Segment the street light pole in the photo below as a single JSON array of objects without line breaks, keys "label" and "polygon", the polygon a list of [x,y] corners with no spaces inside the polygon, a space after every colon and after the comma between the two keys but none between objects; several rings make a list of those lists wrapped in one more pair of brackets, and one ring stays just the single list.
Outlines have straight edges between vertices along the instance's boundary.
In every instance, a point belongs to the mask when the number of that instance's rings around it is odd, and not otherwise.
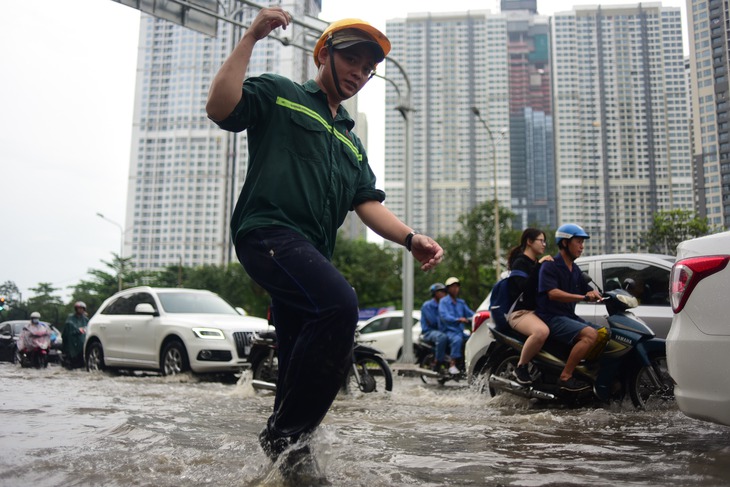
[{"label": "street light pole", "polygon": [[119,258],[118,281],[118,291],[122,291],[122,278],[123,256],[124,234],[125,233],[123,227],[118,223],[106,217],[97,211],[96,215],[102,219],[118,227],[120,231],[120,247]]},{"label": "street light pole", "polygon": [[[411,84],[404,68],[394,59],[386,56],[386,61],[393,63],[399,70],[405,81],[407,91],[403,98],[397,86],[392,80],[386,78],[395,88],[400,98],[399,103],[395,108],[400,112],[406,125],[404,190],[405,194],[405,212],[404,223],[412,229],[413,199],[413,132],[411,96]],[[413,354],[412,319],[414,303],[414,268],[413,257],[407,250],[403,248],[403,279],[402,288],[403,318],[402,322],[403,330],[403,346],[400,361],[404,363],[412,363],[415,359]]]},{"label": "street light pole", "polygon": [[495,268],[496,280],[500,280],[501,269],[500,256],[501,252],[500,243],[500,230],[499,209],[497,188],[498,180],[496,149],[496,144],[491,130],[484,119],[481,116],[479,109],[474,105],[471,110],[484,127],[489,137],[492,151],[493,178],[494,194],[494,222],[495,244]]}]

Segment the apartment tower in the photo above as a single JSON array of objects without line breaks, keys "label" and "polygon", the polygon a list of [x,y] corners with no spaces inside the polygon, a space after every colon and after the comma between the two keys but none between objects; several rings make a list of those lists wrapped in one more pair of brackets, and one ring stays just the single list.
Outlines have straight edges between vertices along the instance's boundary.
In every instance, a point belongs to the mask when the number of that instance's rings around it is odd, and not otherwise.
[{"label": "apartment tower", "polygon": [[[554,226],[556,222],[555,184],[550,86],[549,35],[548,18],[537,16],[535,0],[506,1],[502,1],[502,12],[476,11],[448,13],[411,13],[405,18],[387,22],[387,33],[393,43],[392,57],[401,63],[410,81],[413,127],[413,227],[435,236],[450,235],[459,229],[458,219],[483,202],[498,198],[499,205],[516,213],[515,225],[522,227],[532,224]],[[405,169],[406,129],[401,113],[392,109],[404,100],[407,84],[399,71],[387,64],[387,76],[394,81],[386,89],[386,161],[385,174],[386,204],[402,218],[405,212]]]},{"label": "apartment tower", "polygon": [[[406,19],[394,19],[387,22],[386,31],[394,46],[390,56],[400,63],[410,82],[410,94],[404,75],[386,62],[386,76],[391,80],[386,89],[385,177],[386,205],[402,219],[405,215],[405,171],[407,135],[406,126],[400,112],[394,109],[410,96],[413,142],[413,212],[412,227],[436,237],[453,234],[459,227],[458,219],[484,201],[494,199],[496,193],[501,206],[509,207],[510,197],[510,146],[506,137],[509,126],[509,83],[506,17],[485,11],[471,11],[452,13],[409,13]],[[481,124],[472,111],[473,106],[479,110],[487,128]],[[496,182],[494,176],[494,161],[497,168]],[[492,133],[493,139],[489,138],[487,130]]]},{"label": "apartment tower", "polygon": [[[230,242],[229,219],[246,173],[248,157],[245,133],[233,134],[221,130],[206,117],[205,106],[209,87],[216,72],[242,35],[241,28],[220,20],[216,39],[143,13],[140,27],[134,116],[125,228],[124,255],[132,256],[135,267],[140,270],[158,269],[171,265],[195,266],[209,264],[222,265],[236,259]],[[316,73],[311,53],[266,38],[257,45],[249,66],[249,76],[275,71],[301,83]],[[298,18],[317,17],[321,9],[321,0],[299,0],[271,1],[261,0],[262,5],[281,5]],[[221,12],[229,15],[247,26],[259,11],[234,0],[225,0],[220,3]],[[300,44],[316,41],[295,23],[282,33]]]},{"label": "apartment tower", "polygon": [[555,131],[555,154],[557,179],[558,219],[560,223],[574,222],[583,226],[592,237],[587,242],[586,253],[628,252],[647,249],[642,240],[658,210],[693,209],[692,172],[686,79],[684,69],[680,8],[663,8],[658,2],[610,7],[587,6],[556,14],[552,21],[553,112]]},{"label": "apartment tower", "polygon": [[730,25],[728,10],[730,6],[727,0],[688,0],[690,56],[689,64],[692,104],[694,177],[696,197],[696,210],[699,216],[707,218],[711,226],[717,229],[730,229],[730,105],[728,80],[730,65],[728,58],[730,47],[727,30]]}]

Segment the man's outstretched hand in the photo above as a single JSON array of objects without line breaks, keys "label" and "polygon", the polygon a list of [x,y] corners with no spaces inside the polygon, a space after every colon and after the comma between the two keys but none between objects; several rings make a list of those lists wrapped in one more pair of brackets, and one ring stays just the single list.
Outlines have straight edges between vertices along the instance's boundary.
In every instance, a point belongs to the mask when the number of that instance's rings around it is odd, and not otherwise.
[{"label": "man's outstretched hand", "polygon": [[417,234],[413,236],[411,244],[411,253],[421,264],[421,268],[424,272],[430,270],[437,266],[443,259],[444,252],[440,245],[435,240],[425,235]]}]

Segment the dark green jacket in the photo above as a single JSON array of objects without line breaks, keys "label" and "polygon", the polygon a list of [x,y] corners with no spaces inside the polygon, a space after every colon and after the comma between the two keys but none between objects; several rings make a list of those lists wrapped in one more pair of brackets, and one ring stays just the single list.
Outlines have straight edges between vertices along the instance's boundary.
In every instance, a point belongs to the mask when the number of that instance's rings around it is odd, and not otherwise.
[{"label": "dark green jacket", "polygon": [[83,348],[86,335],[84,330],[83,334],[79,329],[86,328],[89,320],[86,316],[79,316],[74,313],[69,315],[64,325],[62,332],[62,352],[67,359],[72,359],[80,356],[83,352]]},{"label": "dark green jacket", "polygon": [[249,162],[245,182],[231,220],[231,228],[234,242],[253,229],[271,226],[282,226],[296,230],[310,240],[326,258],[330,258],[334,250],[336,235],[348,212],[358,205],[369,200],[384,201],[385,193],[375,188],[375,177],[369,165],[362,143],[351,131],[355,124],[345,109],[340,106],[336,118],[332,119],[325,94],[312,79],[301,85],[281,76],[269,74],[247,79],[244,84],[242,100],[227,119],[217,123],[222,129],[236,132],[247,130],[248,138]]}]

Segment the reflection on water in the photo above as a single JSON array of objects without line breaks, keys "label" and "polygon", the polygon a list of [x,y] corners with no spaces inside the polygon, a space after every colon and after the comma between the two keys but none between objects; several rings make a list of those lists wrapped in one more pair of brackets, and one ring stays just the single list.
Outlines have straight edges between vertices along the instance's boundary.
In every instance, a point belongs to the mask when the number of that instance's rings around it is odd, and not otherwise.
[{"label": "reflection on water", "polygon": [[[393,393],[339,397],[312,443],[321,465],[334,486],[590,485],[605,486],[727,485],[730,481],[730,428],[689,419],[675,409],[649,412],[635,411],[630,405],[574,409],[547,408],[508,395],[490,399],[463,386],[424,385],[416,378],[396,378]],[[0,363],[0,486],[97,486],[230,486],[281,485],[281,480],[258,447],[256,437],[273,405],[272,393],[255,393],[244,377],[238,385],[186,376],[178,377],[107,375],[65,370],[52,366],[45,370],[30,370]]]}]

